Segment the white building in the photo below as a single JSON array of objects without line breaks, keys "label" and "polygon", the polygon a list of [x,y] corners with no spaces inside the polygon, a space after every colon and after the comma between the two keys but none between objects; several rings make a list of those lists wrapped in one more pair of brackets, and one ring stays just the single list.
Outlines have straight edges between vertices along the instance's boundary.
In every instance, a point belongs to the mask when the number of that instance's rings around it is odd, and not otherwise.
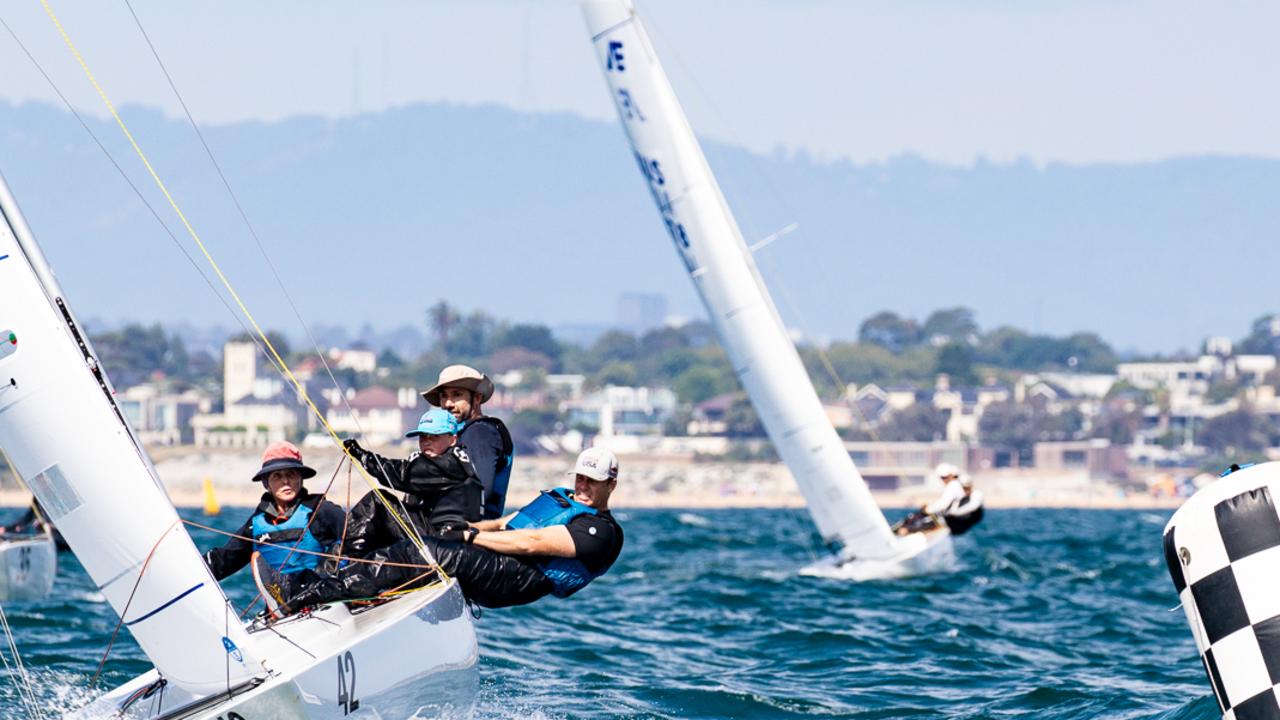
[{"label": "white building", "polygon": [[257,345],[247,342],[228,342],[224,347],[224,411],[218,414],[202,413],[191,418],[192,435],[196,445],[218,447],[261,447],[273,442],[293,438],[305,425],[305,408],[294,392],[285,389],[284,381],[278,377],[258,376]]},{"label": "white building", "polygon": [[560,411],[565,414],[570,425],[584,425],[595,429],[600,436],[657,434],[661,432],[663,423],[675,409],[677,400],[674,393],[670,389],[621,386],[609,386],[601,390],[588,394],[577,400],[569,400],[560,404]]},{"label": "white building", "polygon": [[212,404],[211,398],[199,390],[190,389],[180,393],[171,393],[158,385],[150,383],[129,388],[117,394],[118,404],[143,443],[153,445],[172,445],[191,444],[195,439],[190,421],[199,413],[208,412]]},{"label": "white building", "polygon": [[394,391],[386,387],[374,386],[356,392],[346,401],[332,404],[327,414],[327,421],[335,432],[352,436],[358,436],[368,445],[388,445],[403,439],[405,432],[416,426],[419,417],[427,406],[415,388],[401,388]]}]

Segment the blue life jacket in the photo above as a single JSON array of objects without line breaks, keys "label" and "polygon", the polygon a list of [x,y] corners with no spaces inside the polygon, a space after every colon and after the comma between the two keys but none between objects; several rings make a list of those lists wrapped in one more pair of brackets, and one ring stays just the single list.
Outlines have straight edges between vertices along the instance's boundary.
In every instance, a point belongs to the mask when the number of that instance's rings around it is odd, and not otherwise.
[{"label": "blue life jacket", "polygon": [[[579,515],[597,515],[597,510],[573,499],[573,491],[567,488],[557,488],[540,493],[539,497],[520,510],[505,526],[509,529],[541,528],[567,524]],[[584,587],[604,572],[593,573],[577,558],[556,557],[537,561],[540,570],[553,584],[552,594],[560,598],[565,598]]]},{"label": "blue life jacket", "polygon": [[[265,512],[254,513],[251,523],[256,550],[260,553],[266,562],[284,574],[296,573],[305,569],[314,569],[321,560],[320,556],[298,551],[321,552],[325,549],[307,528],[313,509],[301,503],[284,523],[274,524],[267,520]],[[261,541],[273,543],[268,545]]]}]

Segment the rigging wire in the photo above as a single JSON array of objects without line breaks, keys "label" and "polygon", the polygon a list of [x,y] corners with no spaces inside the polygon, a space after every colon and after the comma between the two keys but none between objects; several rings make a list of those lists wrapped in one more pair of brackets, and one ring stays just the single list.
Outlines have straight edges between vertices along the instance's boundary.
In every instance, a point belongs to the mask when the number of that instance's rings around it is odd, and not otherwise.
[{"label": "rigging wire", "polygon": [[156,209],[127,174],[80,114],[17,35],[9,24],[0,16],[0,23],[54,92],[118,173],[150,213],[175,246],[183,255],[232,317],[259,348],[258,342],[240,316],[229,304],[200,266],[161,217]]},{"label": "rigging wire", "polygon": [[[167,187],[120,115],[54,11],[48,0],[40,1],[59,34],[154,182],[233,300],[267,349],[271,357],[298,394],[344,454],[350,456],[337,434],[312,399],[304,384],[299,381],[240,296]],[[426,556],[431,556],[410,522],[388,505],[387,510],[405,533]],[[362,466],[360,473],[372,490],[378,487]]]},{"label": "rigging wire", "polygon": [[[847,384],[839,375],[826,349],[816,341],[812,346],[823,368],[835,385],[840,399],[861,421],[873,441],[880,442],[880,438],[861,409],[853,399],[848,396]],[[740,136],[733,123],[718,107],[688,68],[674,44],[665,43],[664,56],[670,55],[681,69],[684,75],[713,114],[729,129],[728,133],[731,137]],[[791,215],[795,213],[770,176],[762,170],[754,154],[747,151],[747,161],[753,173],[765,186],[774,199]],[[814,337],[804,316],[783,285],[775,282],[774,287],[782,297],[783,303],[795,318],[806,336]],[[796,222],[759,241],[754,249],[759,249],[769,244],[779,236],[795,229]],[[816,275],[822,282],[826,295],[833,295],[826,275],[819,271]],[[644,26],[650,35],[660,36],[647,21]],[[748,248],[748,259],[755,265],[753,248]],[[827,268],[826,264],[818,263],[819,268]]]},{"label": "rigging wire", "polygon": [[[352,407],[342,385],[336,377],[308,323],[304,320],[293,298],[280,275],[276,265],[268,253],[258,233],[211,148],[172,76],[136,12],[130,0],[123,0],[143,38],[175,97],[182,108],[184,114],[236,209],[239,216],[269,269],[277,285],[299,324],[303,329],[344,406],[359,432],[364,433],[359,417]],[[376,456],[381,467],[381,456]],[[383,466],[384,476],[388,473]],[[379,495],[379,500],[385,503]]]},{"label": "rigging wire", "polygon": [[14,659],[15,669],[10,668],[9,662],[3,653],[0,653],[0,660],[11,674],[16,674],[18,681],[17,685],[18,693],[23,702],[30,717],[44,719],[44,714],[37,701],[33,684],[29,673],[22,660],[17,647],[15,638],[2,605],[0,605],[0,624],[3,628],[9,651]]}]

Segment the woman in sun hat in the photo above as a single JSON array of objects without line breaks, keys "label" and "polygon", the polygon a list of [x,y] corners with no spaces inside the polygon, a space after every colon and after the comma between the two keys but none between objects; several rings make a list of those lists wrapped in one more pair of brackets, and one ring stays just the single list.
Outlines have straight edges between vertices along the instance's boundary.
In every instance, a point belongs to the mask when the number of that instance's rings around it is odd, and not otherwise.
[{"label": "woman in sun hat", "polygon": [[253,513],[226,544],[207,552],[205,558],[216,579],[221,580],[249,564],[255,552],[269,565],[286,575],[314,570],[323,558],[315,553],[325,553],[341,538],[345,514],[337,505],[307,491],[301,482],[316,475],[315,470],[304,464],[299,449],[290,442],[272,442],[264,452],[260,469],[253,475],[252,481],[262,483],[265,491]]}]

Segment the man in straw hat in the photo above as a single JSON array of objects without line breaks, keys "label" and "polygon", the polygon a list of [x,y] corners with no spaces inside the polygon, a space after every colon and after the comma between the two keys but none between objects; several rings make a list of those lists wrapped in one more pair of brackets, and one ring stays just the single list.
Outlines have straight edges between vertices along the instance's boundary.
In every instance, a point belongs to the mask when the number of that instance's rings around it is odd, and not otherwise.
[{"label": "man in straw hat", "polygon": [[[519,511],[504,518],[473,523],[462,542],[423,538],[425,544],[447,574],[458,579],[465,595],[480,606],[494,608],[528,604],[549,594],[565,599],[608,571],[620,554],[624,538],[622,529],[609,510],[608,501],[617,484],[618,462],[611,451],[593,447],[580,454],[573,470],[574,489],[558,488],[543,493]],[[435,579],[433,572],[424,572],[422,554],[407,540],[370,555],[371,563],[356,563],[278,599],[286,612],[342,599],[369,598],[387,590],[419,586]]]},{"label": "man in straw hat", "polygon": [[261,467],[251,480],[261,482],[265,491],[252,515],[226,544],[207,552],[205,558],[216,579],[220,580],[247,566],[255,556],[282,575],[310,574],[324,558],[317,554],[327,552],[342,537],[345,514],[337,505],[307,491],[301,484],[317,472],[302,462],[300,451],[292,443],[281,441],[270,444],[263,454]]},{"label": "man in straw hat", "polygon": [[494,385],[488,376],[467,365],[451,365],[442,370],[435,385],[421,394],[430,404],[450,411],[461,425],[458,442],[466,448],[484,490],[482,516],[486,519],[496,519],[503,515],[507,490],[514,457],[514,449],[510,434],[501,420],[483,415],[482,404],[490,399],[494,391]]}]

